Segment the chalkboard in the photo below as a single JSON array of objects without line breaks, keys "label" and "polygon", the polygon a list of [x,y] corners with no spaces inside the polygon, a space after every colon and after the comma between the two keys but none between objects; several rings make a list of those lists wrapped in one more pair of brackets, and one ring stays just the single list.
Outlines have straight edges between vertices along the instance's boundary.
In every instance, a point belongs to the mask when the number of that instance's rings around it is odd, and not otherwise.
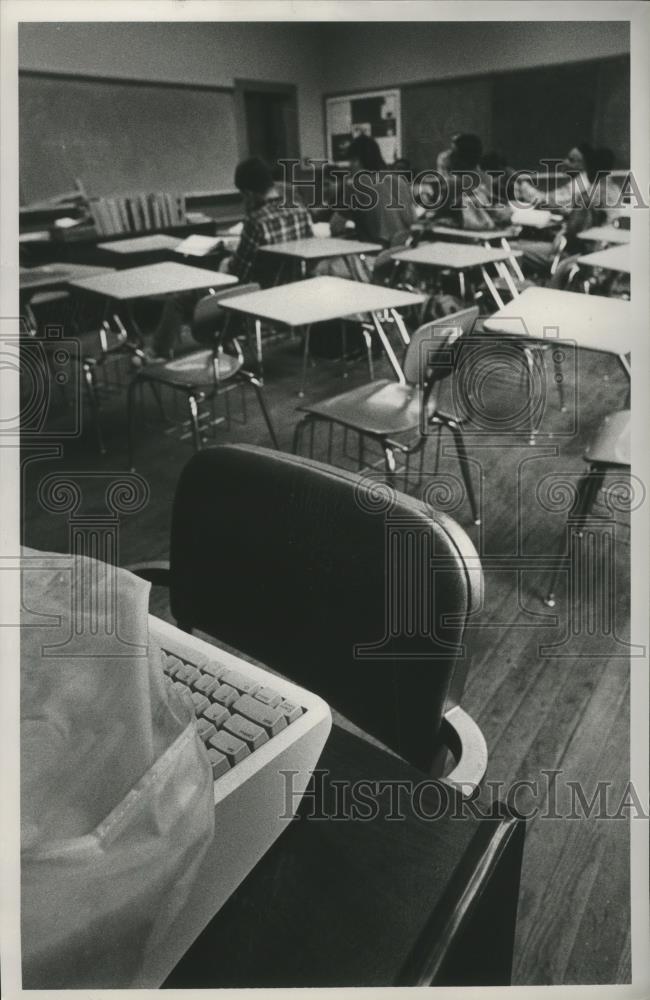
[{"label": "chalkboard", "polygon": [[224,89],[23,72],[19,78],[20,172],[21,202],[28,203],[72,191],[78,178],[89,196],[113,195],[170,190],[178,193],[233,191],[233,173],[238,157],[233,93]]}]

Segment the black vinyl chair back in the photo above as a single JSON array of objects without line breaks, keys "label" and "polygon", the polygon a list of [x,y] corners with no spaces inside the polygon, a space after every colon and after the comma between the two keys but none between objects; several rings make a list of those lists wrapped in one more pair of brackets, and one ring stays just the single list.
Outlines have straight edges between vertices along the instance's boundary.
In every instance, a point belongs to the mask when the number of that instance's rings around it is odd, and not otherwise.
[{"label": "black vinyl chair back", "polygon": [[201,451],[188,462],[180,477],[173,508],[170,556],[170,600],[172,612],[181,627],[199,629],[259,660],[321,696],[353,722],[424,771],[428,771],[440,744],[440,725],[456,660],[465,654],[461,643],[466,619],[481,597],[482,576],[478,555],[467,535],[452,519],[378,482],[295,456],[250,446],[227,446]]},{"label": "black vinyl chair back", "polygon": [[192,318],[192,337],[200,343],[217,347],[228,337],[236,335],[233,315],[224,310],[219,304],[226,299],[258,291],[261,287],[256,283],[249,283],[218,290],[201,298],[195,305]]},{"label": "black vinyl chair back", "polygon": [[471,332],[479,315],[478,307],[471,307],[449,316],[425,323],[414,332],[405,352],[402,368],[407,382],[413,385],[421,385],[429,399],[436,394],[437,385],[453,373],[456,363],[457,350],[455,346],[460,337]]}]

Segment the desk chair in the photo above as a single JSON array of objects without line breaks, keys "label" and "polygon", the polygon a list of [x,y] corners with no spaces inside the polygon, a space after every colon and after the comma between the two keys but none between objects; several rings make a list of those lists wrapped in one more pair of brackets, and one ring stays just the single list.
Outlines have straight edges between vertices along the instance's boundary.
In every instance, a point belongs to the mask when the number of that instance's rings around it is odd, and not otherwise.
[{"label": "desk chair", "polygon": [[[595,437],[587,447],[583,457],[589,466],[588,471],[578,484],[574,505],[568,516],[568,524],[569,532],[575,532],[576,537],[581,537],[585,521],[590,515],[607,473],[630,467],[630,410],[622,410],[607,416],[601,425]],[[558,564],[544,602],[549,607],[556,607],[555,593],[562,566]]]},{"label": "desk chair", "polygon": [[[298,453],[306,427],[319,420],[338,425],[359,435],[359,468],[363,467],[363,440],[368,438],[378,443],[384,455],[385,472],[389,482],[394,485],[396,473],[395,451],[405,455],[405,474],[408,480],[410,456],[419,451],[421,472],[426,443],[434,426],[438,431],[438,449],[436,457],[436,472],[441,432],[444,426],[452,433],[474,523],[480,524],[479,512],[471,478],[470,464],[465,451],[461,421],[457,415],[439,406],[439,389],[443,380],[453,374],[459,347],[456,343],[462,335],[471,331],[478,317],[478,308],[474,307],[423,325],[413,335],[405,353],[401,376],[398,381],[378,380],[314,404],[304,405],[299,408],[306,413],[295,428],[293,450]],[[415,443],[396,440],[396,435],[412,435],[419,430]],[[328,457],[331,457],[331,425]]]},{"label": "desk chair", "polygon": [[[143,356],[143,365],[129,385],[127,402],[129,446],[129,468],[134,469],[135,447],[135,393],[142,385],[149,385],[162,412],[162,404],[159,388],[163,387],[185,396],[189,412],[191,433],[195,450],[201,450],[202,438],[199,415],[199,403],[205,399],[211,399],[239,384],[253,387],[273,445],[278,448],[276,434],[266,405],[260,380],[244,368],[244,357],[237,340],[229,331],[229,320],[220,304],[225,298],[259,290],[259,284],[250,284],[212,293],[200,299],[195,306],[192,321],[192,334],[197,341],[211,345],[202,350],[194,351],[171,361],[147,363]],[[234,353],[227,353],[226,346],[234,348]]]},{"label": "desk chair", "polygon": [[[185,631],[201,630],[321,694],[346,717],[392,751],[387,753],[335,725],[323,759],[337,777],[372,780],[380,753],[377,779],[406,772],[418,782],[440,766],[440,748],[454,743],[463,749],[446,785],[476,786],[486,766],[485,745],[479,730],[458,704],[465,662],[460,645],[468,616],[480,600],[483,574],[472,542],[453,520],[402,494],[379,491],[356,475],[286,454],[250,446],[223,446],[195,453],[182,472],[173,504],[169,563],[136,568],[153,583],[169,586],[171,613]],[[356,917],[369,901],[384,934],[402,936],[415,912],[431,912],[431,882],[450,886],[414,943],[395,983],[422,986],[455,974],[477,982],[507,982],[511,960],[523,827],[519,820],[507,820],[502,845],[492,858],[512,867],[512,877],[486,878],[487,852],[480,861],[466,853],[453,873],[445,868],[445,837],[463,841],[468,827],[461,813],[453,822],[399,823],[348,823],[298,820],[275,845],[192,947],[166,986],[320,985],[319,976],[334,975],[340,948],[346,951],[343,985],[362,985],[371,978],[375,930]],[[399,582],[425,614],[415,627],[391,613],[386,568],[388,550],[400,560]],[[477,936],[456,934],[476,905],[492,900]],[[486,955],[500,969],[488,974],[481,965]],[[443,969],[456,952],[455,973]]]}]

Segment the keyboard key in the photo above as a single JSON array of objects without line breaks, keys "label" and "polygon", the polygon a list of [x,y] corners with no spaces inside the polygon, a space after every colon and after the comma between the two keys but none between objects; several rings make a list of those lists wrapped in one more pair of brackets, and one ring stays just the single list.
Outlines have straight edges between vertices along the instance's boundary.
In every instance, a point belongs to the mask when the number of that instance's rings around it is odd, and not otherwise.
[{"label": "keyboard key", "polygon": [[183,662],[177,657],[172,654],[166,653],[163,650],[163,669],[167,676],[174,677],[178,670],[184,666]]},{"label": "keyboard key", "polygon": [[222,753],[215,749],[209,748],[208,751],[208,756],[211,764],[213,777],[215,779],[219,777],[230,769],[230,764],[226,756]]},{"label": "keyboard key", "polygon": [[191,693],[191,697],[194,707],[195,713],[197,716],[202,714],[206,708],[208,708],[210,704],[209,700],[205,695],[195,691]]},{"label": "keyboard key", "polygon": [[224,706],[219,703],[213,703],[202,712],[204,718],[215,725],[218,729],[230,716],[230,712]]},{"label": "keyboard key", "polygon": [[243,674],[234,670],[226,670],[221,678],[222,682],[235,688],[241,693],[252,694],[260,687],[259,683],[252,681]]},{"label": "keyboard key", "polygon": [[217,730],[214,724],[203,717],[199,717],[197,720],[197,729],[202,740],[207,743],[210,738],[216,734]]},{"label": "keyboard key", "polygon": [[189,664],[184,664],[176,670],[175,678],[188,685],[192,684],[199,679],[201,675],[199,670]]},{"label": "keyboard key", "polygon": [[254,698],[271,708],[276,708],[282,700],[281,696],[271,689],[267,687],[260,687],[255,693]]},{"label": "keyboard key", "polygon": [[228,732],[221,730],[217,735],[210,738],[209,743],[210,747],[225,755],[233,766],[250,754],[249,748],[245,742]]},{"label": "keyboard key", "polygon": [[172,684],[172,688],[182,697],[187,700],[190,696],[190,692],[187,686],[179,681],[174,680]]},{"label": "keyboard key", "polygon": [[211,692],[211,699],[229,707],[239,696],[238,691],[231,686],[225,683],[221,683]]},{"label": "keyboard key", "polygon": [[242,695],[232,706],[234,712],[238,713],[265,729],[272,737],[287,726],[287,720],[282,712],[277,709],[268,707],[249,695]]},{"label": "keyboard key", "polygon": [[219,681],[213,676],[206,674],[202,674],[198,680],[194,682],[193,686],[194,690],[200,692],[208,697],[219,685]]},{"label": "keyboard key", "polygon": [[205,661],[200,667],[201,671],[205,674],[213,677],[219,679],[224,672],[224,667],[215,661]]},{"label": "keyboard key", "polygon": [[264,729],[239,715],[235,714],[224,723],[224,730],[228,731],[238,738],[246,742],[252,750],[256,749],[268,741],[268,735]]},{"label": "keyboard key", "polygon": [[302,707],[288,700],[283,700],[278,709],[285,715],[288,723],[291,723],[300,717],[303,713]]}]

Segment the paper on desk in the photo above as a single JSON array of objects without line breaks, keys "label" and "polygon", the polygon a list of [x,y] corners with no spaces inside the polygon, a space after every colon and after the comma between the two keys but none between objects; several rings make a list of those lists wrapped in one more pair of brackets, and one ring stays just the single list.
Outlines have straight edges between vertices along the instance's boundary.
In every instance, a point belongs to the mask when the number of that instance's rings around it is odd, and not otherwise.
[{"label": "paper on desk", "polygon": [[198,256],[204,256],[216,247],[220,242],[220,238],[197,234],[194,234],[189,236],[175,247],[175,252],[185,255]]},{"label": "paper on desk", "polygon": [[513,210],[510,222],[514,225],[523,226],[534,228],[547,228],[553,220],[553,216],[549,211],[537,209],[518,208]]},{"label": "paper on desk", "polygon": [[21,664],[21,894],[23,985],[24,989],[122,988],[147,985],[147,960],[158,940],[182,909],[204,853],[214,833],[213,784],[208,763],[190,710],[163,678],[159,649],[148,643],[148,584],[124,571],[89,559],[23,550],[22,567]]},{"label": "paper on desk", "polygon": [[327,238],[331,237],[331,228],[329,222],[315,222],[312,226],[314,237],[319,238]]}]

